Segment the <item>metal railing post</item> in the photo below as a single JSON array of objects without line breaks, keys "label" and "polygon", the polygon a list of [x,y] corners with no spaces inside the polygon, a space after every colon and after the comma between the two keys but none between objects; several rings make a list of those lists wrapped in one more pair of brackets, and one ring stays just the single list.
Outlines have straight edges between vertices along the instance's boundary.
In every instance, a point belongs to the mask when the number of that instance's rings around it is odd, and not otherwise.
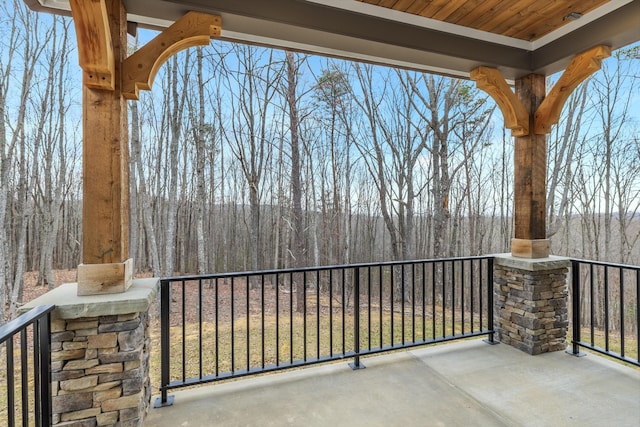
[{"label": "metal railing post", "polygon": [[487,324],[489,332],[488,337],[483,341],[491,345],[499,344],[499,342],[495,340],[494,315],[494,271],[493,258],[487,258],[487,290],[488,288],[487,297]]},{"label": "metal railing post", "polygon": [[170,371],[170,364],[169,360],[170,352],[169,332],[170,300],[170,281],[166,280],[161,280],[160,285],[161,291],[160,295],[161,299],[160,315],[161,337],[161,382],[160,387],[161,393],[161,397],[155,400],[154,407],[158,408],[172,405],[174,396],[167,396]]},{"label": "metal railing post", "polygon": [[52,407],[51,384],[51,363],[50,340],[50,325],[51,313],[49,312],[46,317],[40,320],[37,325],[38,329],[39,347],[40,354],[34,354],[34,358],[39,358],[39,374],[40,378],[39,391],[39,396],[40,414],[36,414],[36,417],[41,416],[40,425],[44,427],[48,427],[52,425]]},{"label": "metal railing post", "polygon": [[[31,420],[37,426],[51,426],[52,420],[50,330],[50,320],[51,312],[55,309],[55,305],[41,305],[0,326],[0,344],[5,346],[5,353],[4,357],[6,373],[6,416],[0,418],[4,420],[8,426],[15,426],[17,421],[16,412],[20,412],[22,420],[21,424],[27,426]],[[29,369],[29,352],[32,352],[32,369]],[[28,328],[31,328],[33,342],[28,338]],[[20,365],[19,371],[16,371],[16,356]],[[14,337],[19,337],[18,343],[14,342]],[[15,349],[16,343],[19,347],[17,355]],[[0,407],[0,412],[5,411]]]},{"label": "metal railing post", "polygon": [[572,292],[571,296],[572,300],[572,346],[570,350],[566,352],[575,356],[584,356],[585,354],[580,352],[579,343],[581,340],[580,315],[580,263],[576,260],[571,260],[572,278]]},{"label": "metal railing post", "polygon": [[359,267],[355,267],[353,276],[354,284],[354,307],[353,311],[354,315],[354,362],[348,365],[354,370],[366,368],[360,361],[360,287],[360,271]]}]

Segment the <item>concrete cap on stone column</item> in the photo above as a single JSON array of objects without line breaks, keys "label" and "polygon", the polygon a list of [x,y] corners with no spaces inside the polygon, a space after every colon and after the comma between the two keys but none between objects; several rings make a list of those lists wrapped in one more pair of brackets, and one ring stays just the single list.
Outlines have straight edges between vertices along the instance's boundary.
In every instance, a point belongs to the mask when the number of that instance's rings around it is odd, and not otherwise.
[{"label": "concrete cap on stone column", "polygon": [[125,293],[83,296],[77,296],[77,283],[64,284],[41,296],[29,302],[20,308],[19,312],[24,313],[40,305],[53,304],[56,308],[52,314],[52,318],[63,319],[70,319],[146,312],[155,299],[159,288],[159,279],[154,278],[134,279],[130,288]]},{"label": "concrete cap on stone column", "polygon": [[500,266],[519,269],[529,271],[544,271],[570,267],[570,260],[569,258],[550,255],[549,257],[532,259],[528,258],[515,257],[508,253],[503,254],[498,254],[494,255],[494,264]]}]

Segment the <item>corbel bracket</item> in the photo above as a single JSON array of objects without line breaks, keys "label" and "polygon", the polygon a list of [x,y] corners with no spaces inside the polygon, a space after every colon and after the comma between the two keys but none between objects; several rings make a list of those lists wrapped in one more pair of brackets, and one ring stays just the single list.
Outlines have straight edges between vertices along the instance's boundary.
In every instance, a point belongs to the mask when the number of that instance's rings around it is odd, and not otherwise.
[{"label": "corbel bracket", "polygon": [[[539,106],[534,115],[534,121],[533,130],[535,134],[542,135],[550,133],[552,126],[558,122],[562,109],[570,95],[581,82],[601,68],[602,60],[611,55],[611,47],[600,45],[575,56],[560,78]],[[502,75],[497,69],[486,67],[479,67],[471,71],[470,78],[476,82],[476,86],[490,95],[502,111],[506,127],[512,130],[512,136],[525,136],[529,134],[529,114],[513,92]]]},{"label": "corbel bracket", "polygon": [[581,82],[601,68],[602,60],[611,55],[611,47],[601,45],[592,48],[574,57],[559,79],[540,105],[535,114],[534,131],[537,134],[547,134],[551,132],[551,126],[558,123],[562,109],[570,95]]},{"label": "corbel bracket", "polygon": [[122,95],[128,99],[139,99],[139,90],[150,90],[154,79],[160,67],[172,56],[179,51],[190,47],[209,44],[212,37],[220,37],[222,17],[193,11],[186,14],[165,30],[125,60],[123,66]]},{"label": "corbel bracket", "polygon": [[512,131],[514,137],[529,135],[529,114],[515,94],[511,89],[502,75],[497,69],[486,67],[479,67],[471,71],[470,76],[471,80],[475,81],[477,87],[490,95],[494,100],[500,109],[504,118],[505,126]]},{"label": "corbel bracket", "polygon": [[88,87],[98,89],[114,90],[115,75],[114,68],[114,54],[109,22],[105,0],[69,0],[77,37],[79,62],[83,72],[83,84]]}]

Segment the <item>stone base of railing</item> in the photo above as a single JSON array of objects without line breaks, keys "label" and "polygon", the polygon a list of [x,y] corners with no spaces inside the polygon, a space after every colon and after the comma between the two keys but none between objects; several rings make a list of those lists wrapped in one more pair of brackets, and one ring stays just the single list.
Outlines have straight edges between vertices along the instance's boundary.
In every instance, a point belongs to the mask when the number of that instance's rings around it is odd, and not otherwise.
[{"label": "stone base of railing", "polygon": [[148,310],[158,291],[158,279],[135,280],[127,292],[109,295],[77,296],[77,284],[65,284],[31,302],[23,309],[48,303],[56,305],[51,326],[52,392],[53,425],[66,427],[127,426],[142,426],[150,401],[149,361],[150,347]]},{"label": "stone base of railing", "polygon": [[567,345],[566,338],[568,323],[568,285],[567,287],[570,263],[568,259],[554,256],[540,259],[517,258],[510,255],[498,255],[494,261],[494,280],[495,302],[494,320],[497,339],[501,342],[512,346],[533,355],[554,351],[565,350]]}]

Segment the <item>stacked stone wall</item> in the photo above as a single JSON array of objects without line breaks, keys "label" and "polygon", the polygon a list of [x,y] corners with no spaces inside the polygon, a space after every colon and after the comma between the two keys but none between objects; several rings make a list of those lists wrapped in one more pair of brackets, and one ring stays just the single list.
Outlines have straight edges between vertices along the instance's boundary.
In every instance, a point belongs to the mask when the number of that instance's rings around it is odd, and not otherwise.
[{"label": "stacked stone wall", "polygon": [[495,302],[495,326],[498,340],[533,355],[554,351],[564,350],[566,346],[566,336],[568,324],[567,298],[568,294],[568,267],[533,271],[495,263],[494,268]]},{"label": "stacked stone wall", "polygon": [[57,426],[72,427],[117,426],[121,427],[141,426],[149,405],[151,392],[149,377],[149,354],[150,344],[148,312],[138,313],[52,320],[51,328],[52,362],[52,396],[53,424]]}]

